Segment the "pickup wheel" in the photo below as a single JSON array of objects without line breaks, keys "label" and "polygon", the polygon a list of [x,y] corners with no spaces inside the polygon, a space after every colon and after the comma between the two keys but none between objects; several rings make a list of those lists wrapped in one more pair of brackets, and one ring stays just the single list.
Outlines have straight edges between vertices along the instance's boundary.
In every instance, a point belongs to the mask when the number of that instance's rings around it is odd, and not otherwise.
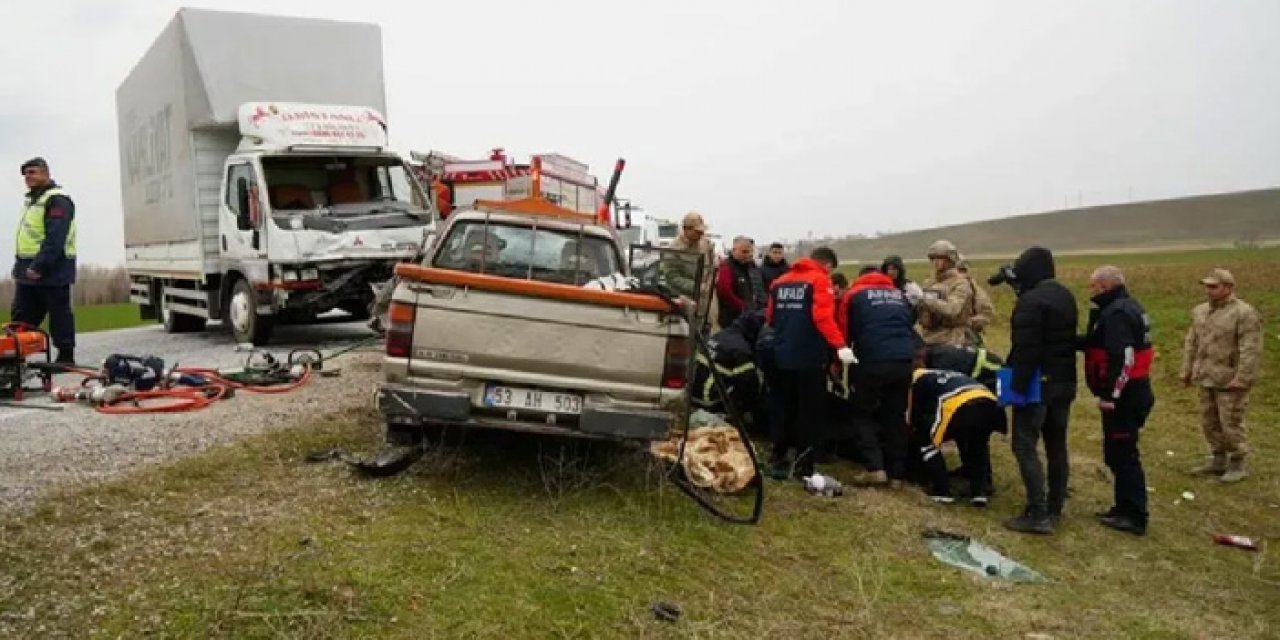
[{"label": "pickup wheel", "polygon": [[235,339],[239,343],[250,343],[256,346],[263,346],[269,341],[274,323],[274,317],[258,315],[258,294],[246,279],[241,278],[236,281],[229,297],[227,317]]},{"label": "pickup wheel", "polygon": [[162,291],[157,300],[159,311],[159,319],[167,333],[189,333],[203,331],[206,325],[206,319],[198,316],[177,312],[170,309]]}]

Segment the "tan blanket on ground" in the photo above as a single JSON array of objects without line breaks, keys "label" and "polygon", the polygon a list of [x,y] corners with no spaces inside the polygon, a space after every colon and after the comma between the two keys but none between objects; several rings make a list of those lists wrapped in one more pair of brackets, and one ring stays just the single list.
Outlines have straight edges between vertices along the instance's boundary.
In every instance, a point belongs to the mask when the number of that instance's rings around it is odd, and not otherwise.
[{"label": "tan blanket on ground", "polygon": [[[731,426],[696,427],[690,432],[685,454],[685,471],[691,483],[702,488],[709,488],[720,493],[735,493],[745,488],[754,477],[756,473],[749,454],[736,429]],[[677,435],[668,441],[652,443],[650,451],[655,456],[674,463],[678,458],[681,436]]]}]

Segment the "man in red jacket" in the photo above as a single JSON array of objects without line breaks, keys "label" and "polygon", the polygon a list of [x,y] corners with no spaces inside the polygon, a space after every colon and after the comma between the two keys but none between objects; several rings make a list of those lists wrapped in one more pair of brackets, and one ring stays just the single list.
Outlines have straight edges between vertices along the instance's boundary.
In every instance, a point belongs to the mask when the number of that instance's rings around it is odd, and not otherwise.
[{"label": "man in red jacket", "polygon": [[[800,260],[773,283],[766,313],[767,322],[773,331],[773,354],[784,403],[784,420],[774,428],[774,447],[770,457],[771,475],[777,479],[792,475],[800,478],[813,474],[817,449],[823,441],[822,426],[825,418],[822,409],[826,405],[827,371],[834,353],[841,363],[848,365],[857,361],[835,320],[835,302],[829,273],[838,265],[836,254],[829,248],[819,247],[812,252],[809,258]],[[796,450],[793,468],[788,466],[787,458],[791,448]]]}]

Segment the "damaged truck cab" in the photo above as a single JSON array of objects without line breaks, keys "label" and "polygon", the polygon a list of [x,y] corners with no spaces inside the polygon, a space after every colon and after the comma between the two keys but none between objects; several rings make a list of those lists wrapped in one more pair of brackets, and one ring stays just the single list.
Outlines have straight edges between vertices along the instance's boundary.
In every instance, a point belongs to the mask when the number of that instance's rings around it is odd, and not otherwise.
[{"label": "damaged truck cab", "polygon": [[372,286],[389,280],[395,264],[418,255],[439,215],[401,157],[388,150],[380,30],[374,25],[181,9],[117,91],[126,260],[131,280],[131,300],[140,305],[143,317],[160,319],[169,332],[201,331],[209,320],[223,320],[239,342],[266,343],[276,323],[304,323],[335,309],[364,318],[375,295]]}]

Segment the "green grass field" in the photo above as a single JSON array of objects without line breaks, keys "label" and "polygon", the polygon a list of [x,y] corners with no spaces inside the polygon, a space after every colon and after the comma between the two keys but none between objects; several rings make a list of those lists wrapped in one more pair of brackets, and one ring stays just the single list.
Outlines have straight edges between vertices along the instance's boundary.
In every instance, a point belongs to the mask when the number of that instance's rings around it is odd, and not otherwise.
[{"label": "green grass field", "polygon": [[[154,324],[153,320],[142,320],[139,316],[138,305],[131,303],[107,304],[78,307],[74,309],[77,333],[83,333],[132,327],[147,324]],[[7,323],[10,319],[9,311],[3,309],[0,313],[0,321]],[[47,320],[44,325],[47,330]]]},{"label": "green grass field", "polygon": [[927,245],[940,238],[951,240],[965,253],[974,256],[996,255],[1050,239],[1055,250],[1062,252],[1119,252],[1140,249],[1179,250],[1250,246],[1268,242],[1273,246],[1280,237],[1280,216],[1275,215],[1280,203],[1280,189],[1265,189],[1162,200],[1087,207],[979,221],[932,229],[902,232],[873,238],[836,241],[832,245],[843,259],[878,260],[887,255],[923,258]]},{"label": "green grass field", "polygon": [[[1099,414],[1083,396],[1076,405],[1071,428],[1073,494],[1062,526],[1053,537],[1025,537],[1005,531],[1000,522],[1020,509],[1020,482],[1006,441],[992,440],[998,494],[990,509],[931,505],[918,490],[858,490],[833,500],[810,497],[795,483],[769,482],[765,518],[758,527],[731,526],[711,519],[664,481],[644,457],[602,445],[562,448],[558,441],[474,434],[391,480],[359,480],[337,464],[304,465],[306,452],[334,446],[372,450],[380,440],[377,415],[369,411],[303,420],[295,428],[101,486],[47,498],[31,515],[0,523],[0,636],[106,636],[355,638],[505,637],[552,638],[650,637],[743,638],[1275,638],[1280,628],[1280,448],[1276,320],[1280,313],[1280,251],[1117,256],[1156,323],[1158,404],[1141,442],[1151,492],[1151,533],[1140,539],[1101,528],[1089,514],[1109,505],[1111,487],[1101,457]],[[1233,268],[1242,294],[1268,317],[1266,373],[1251,407],[1253,477],[1229,488],[1185,473],[1203,454],[1194,393],[1175,383],[1188,311],[1202,296],[1197,280],[1211,265]],[[928,526],[970,534],[1047,575],[1047,585],[1015,585],[961,573],[930,558],[920,534]],[[1070,258],[1060,265],[1060,278],[1083,296],[1087,275],[1102,259]],[[1256,554],[1212,544],[1217,531],[1263,539],[1263,550]],[[991,343],[1005,345],[1011,294],[1003,288],[994,295],[1002,318],[991,330]],[[658,600],[678,603],[685,613],[675,624],[656,621],[649,607]],[[856,469],[841,463],[829,470],[847,479]]]}]

